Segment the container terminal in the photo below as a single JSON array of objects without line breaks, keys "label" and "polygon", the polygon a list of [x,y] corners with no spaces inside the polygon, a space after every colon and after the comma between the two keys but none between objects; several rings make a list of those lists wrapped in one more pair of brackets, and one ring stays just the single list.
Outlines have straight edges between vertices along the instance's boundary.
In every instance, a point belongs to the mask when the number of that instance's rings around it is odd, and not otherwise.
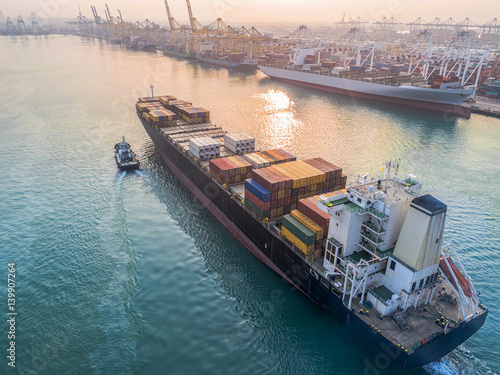
[{"label": "container terminal", "polygon": [[[495,80],[500,74],[500,27],[495,19],[481,26],[468,19],[462,21],[433,19],[430,23],[421,19],[405,24],[393,19],[383,19],[372,24],[371,35],[366,32],[365,22],[360,19],[335,23],[338,28],[323,28],[316,32],[303,25],[285,35],[278,37],[259,31],[255,27],[231,26],[219,18],[207,25],[202,25],[195,16],[190,0],[186,0],[189,24],[181,24],[172,14],[168,1],[164,0],[168,24],[168,30],[149,20],[133,23],[125,22],[119,10],[117,16],[112,15],[106,4],[105,19],[100,17],[96,9],[92,5],[93,21],[81,14],[69,23],[77,25],[83,34],[104,36],[114,43],[122,43],[132,49],[148,51],[161,50],[165,55],[197,60],[201,62],[233,69],[252,71],[259,69],[269,77],[306,86],[341,94],[443,112],[468,118],[471,114],[470,106],[461,104],[467,100],[471,101],[478,95],[498,100],[498,92],[488,80]],[[409,27],[411,32],[404,34],[395,32],[402,25]]]},{"label": "container terminal", "polygon": [[[287,31],[279,36],[257,30],[254,26],[230,26],[220,18],[203,26],[196,17],[190,0],[185,1],[189,23],[183,25],[172,14],[168,1],[164,0],[168,29],[147,19],[141,22],[125,21],[120,10],[113,15],[106,3],[102,18],[95,6],[91,6],[92,17],[86,17],[81,12],[66,24],[77,28],[78,35],[103,39],[115,44],[124,44],[128,49],[151,52],[162,51],[165,55],[197,60],[201,62],[228,68],[249,71],[260,70],[273,78],[346,95],[445,112],[468,118],[472,112],[496,115],[495,111],[480,105],[471,106],[463,101],[473,102],[476,96],[499,101],[498,86],[493,83],[500,75],[500,25],[496,18],[480,25],[467,18],[461,22],[453,19],[425,21],[421,18],[405,24],[393,18],[383,18],[371,24],[359,18],[346,20],[345,15],[331,27],[323,27],[313,32],[305,24],[291,32]],[[6,22],[0,22],[0,31],[8,36],[46,32],[37,22],[36,14],[32,14],[32,31],[20,15],[16,22],[8,17]]]},{"label": "container terminal", "polygon": [[257,151],[255,139],[246,133],[228,133],[210,122],[210,112],[172,95],[139,98],[136,107],[138,117],[169,169],[214,216],[221,224],[255,256],[317,304],[334,315],[364,339],[386,354],[404,369],[414,369],[443,357],[474,334],[484,323],[489,310],[480,302],[479,295],[453,246],[442,242],[448,206],[429,194],[420,194],[423,185],[412,175],[398,177],[399,163],[389,162],[384,166],[384,173],[376,178],[360,177],[349,184],[341,168],[321,158],[301,160],[281,149]]}]

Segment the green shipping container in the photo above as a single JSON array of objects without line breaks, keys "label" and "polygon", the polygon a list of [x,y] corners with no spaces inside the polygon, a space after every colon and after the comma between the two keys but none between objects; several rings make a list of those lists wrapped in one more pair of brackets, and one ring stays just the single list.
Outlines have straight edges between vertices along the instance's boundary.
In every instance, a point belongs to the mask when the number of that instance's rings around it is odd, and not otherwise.
[{"label": "green shipping container", "polygon": [[270,216],[270,214],[269,210],[267,210],[263,211],[252,202],[249,199],[245,199],[245,205],[260,217],[262,219],[271,217]]},{"label": "green shipping container", "polygon": [[300,240],[307,245],[314,245],[316,240],[316,235],[304,225],[294,218],[290,214],[283,216],[283,220],[282,225],[287,229]]}]

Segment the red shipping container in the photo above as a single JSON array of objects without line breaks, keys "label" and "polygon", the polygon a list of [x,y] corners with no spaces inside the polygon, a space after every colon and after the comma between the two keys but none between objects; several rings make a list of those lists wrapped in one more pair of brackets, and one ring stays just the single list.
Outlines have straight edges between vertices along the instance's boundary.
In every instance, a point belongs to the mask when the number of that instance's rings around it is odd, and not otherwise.
[{"label": "red shipping container", "polygon": [[245,190],[245,199],[248,199],[253,203],[260,209],[263,211],[266,211],[271,209],[271,202],[265,202],[265,203],[261,201],[254,195],[246,189]]},{"label": "red shipping container", "polygon": [[323,211],[318,208],[316,204],[316,199],[312,198],[308,198],[298,201],[298,210],[310,218],[319,225],[326,230],[328,229],[330,219],[330,215]]}]

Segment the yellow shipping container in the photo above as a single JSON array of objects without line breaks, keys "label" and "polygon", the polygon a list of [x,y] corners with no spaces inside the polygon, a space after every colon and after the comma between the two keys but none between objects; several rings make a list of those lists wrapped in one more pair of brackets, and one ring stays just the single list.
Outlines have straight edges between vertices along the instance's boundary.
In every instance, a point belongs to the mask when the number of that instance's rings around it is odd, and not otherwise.
[{"label": "yellow shipping container", "polygon": [[297,248],[307,256],[313,255],[314,251],[314,245],[307,246],[306,244],[301,241],[287,229],[286,228],[282,226],[281,230],[281,234],[288,240]]},{"label": "yellow shipping container", "polygon": [[284,199],[285,197],[285,190],[279,190],[278,193],[278,199]]},{"label": "yellow shipping container", "polygon": [[294,210],[289,214],[296,219],[310,230],[316,235],[316,240],[319,240],[324,238],[325,234],[325,232],[323,228],[316,223],[310,218],[308,216],[297,210]]}]

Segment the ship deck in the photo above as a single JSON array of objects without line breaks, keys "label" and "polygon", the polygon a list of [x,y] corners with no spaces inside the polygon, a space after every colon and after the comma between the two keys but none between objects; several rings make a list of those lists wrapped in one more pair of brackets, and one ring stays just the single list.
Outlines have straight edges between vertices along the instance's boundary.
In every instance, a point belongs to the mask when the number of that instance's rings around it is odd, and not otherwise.
[{"label": "ship deck", "polygon": [[[462,314],[459,301],[454,304],[449,302],[446,298],[442,298],[442,294],[447,293],[450,295],[454,295],[450,286],[445,280],[438,282],[435,296],[428,305],[416,309],[411,307],[405,312],[406,322],[409,328],[403,331],[394,319],[394,313],[387,316],[382,316],[374,309],[369,309],[360,303],[360,298],[353,298],[352,307],[363,321],[390,341],[410,354],[428,339],[431,340],[451,331],[461,323],[462,319]],[[483,314],[487,310],[480,305],[477,311],[477,315]],[[446,331],[445,328],[448,323]]]},{"label": "ship deck", "polygon": [[[394,344],[406,351],[410,354],[420,346],[421,342],[427,339],[431,340],[445,334],[445,330],[446,322],[449,321],[447,332],[460,324],[462,317],[462,312],[458,300],[455,304],[448,302],[454,300],[455,296],[452,288],[446,280],[440,280],[437,285],[435,295],[428,305],[423,308],[419,307],[418,309],[411,307],[405,312],[406,322],[409,328],[403,331],[394,319],[394,313],[384,317],[373,308],[369,309],[361,303],[360,298],[353,298],[351,307],[363,322],[372,327],[373,331],[378,332]],[[323,259],[321,258],[311,263],[317,270],[324,275],[327,271],[323,266]],[[479,304],[477,315],[481,315],[487,311],[483,305]],[[472,301],[467,297],[470,305],[472,305]],[[348,301],[349,295],[344,298]],[[444,296],[446,294],[451,297]],[[469,311],[469,315],[473,312]]]},{"label": "ship deck", "polygon": [[422,77],[410,76],[378,72],[374,71],[370,72],[369,71],[363,72],[340,72],[338,75],[332,74],[331,69],[326,68],[322,68],[314,70],[307,70],[297,67],[293,67],[282,64],[262,64],[262,66],[266,66],[274,68],[284,69],[298,71],[306,73],[330,76],[335,77],[348,79],[393,86],[407,85],[428,88],[432,88]]}]

